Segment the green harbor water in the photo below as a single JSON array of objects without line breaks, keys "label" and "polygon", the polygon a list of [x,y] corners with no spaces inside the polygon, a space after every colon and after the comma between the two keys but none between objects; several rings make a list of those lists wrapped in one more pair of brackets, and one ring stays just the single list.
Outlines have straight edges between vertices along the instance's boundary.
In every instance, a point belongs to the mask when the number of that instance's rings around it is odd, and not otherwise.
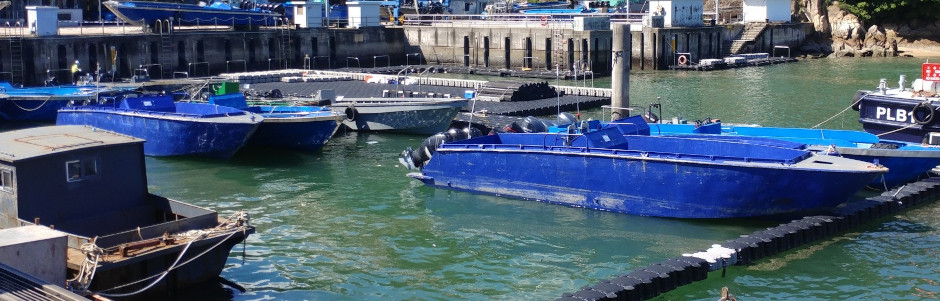
[{"label": "green harbor water", "polygon": [[[598,282],[669,258],[705,249],[710,245],[780,223],[766,220],[686,220],[632,216],[494,196],[430,188],[405,176],[408,171],[397,162],[398,154],[406,147],[417,147],[426,136],[340,132],[318,153],[246,149],[227,162],[187,158],[147,158],[147,170],[151,192],[220,211],[221,216],[240,210],[248,211],[258,232],[234,248],[222,277],[243,287],[245,292],[227,288],[201,289],[184,294],[180,299],[219,300],[549,300]],[[742,300],[821,300],[938,299],[940,291],[940,206],[932,204],[866,224],[859,229],[744,266],[736,266],[661,296],[656,300],[716,300],[723,285]],[[660,97],[664,117],[682,116],[686,119],[719,118],[726,122],[760,124],[770,126],[810,127],[831,118],[824,128],[860,129],[856,111],[846,110],[856,89],[873,89],[881,77],[894,87],[900,74],[906,74],[910,81],[919,76],[922,58],[886,59],[820,59],[780,65],[708,72],[640,72],[631,74],[631,104],[644,106]],[[603,114],[598,108],[582,112],[585,117],[600,118]],[[595,86],[610,87],[609,79],[595,79]],[[591,85],[589,81],[558,82],[567,85]]]}]

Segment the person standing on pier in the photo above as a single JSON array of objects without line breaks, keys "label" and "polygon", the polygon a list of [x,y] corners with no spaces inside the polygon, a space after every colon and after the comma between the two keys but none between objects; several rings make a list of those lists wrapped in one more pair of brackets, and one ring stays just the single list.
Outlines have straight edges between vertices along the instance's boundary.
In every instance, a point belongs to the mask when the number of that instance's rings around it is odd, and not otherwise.
[{"label": "person standing on pier", "polygon": [[80,75],[78,74],[82,71],[79,66],[79,61],[77,60],[76,59],[71,67],[71,77],[72,83],[77,85],[78,83],[78,78]]}]

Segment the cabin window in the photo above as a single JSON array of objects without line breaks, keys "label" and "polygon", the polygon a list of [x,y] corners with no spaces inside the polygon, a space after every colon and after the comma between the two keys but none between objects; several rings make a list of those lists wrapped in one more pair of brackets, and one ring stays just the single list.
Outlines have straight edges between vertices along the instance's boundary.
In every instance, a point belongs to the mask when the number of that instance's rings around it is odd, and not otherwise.
[{"label": "cabin window", "polygon": [[12,188],[13,183],[12,176],[12,171],[10,170],[2,169],[4,170],[0,170],[0,190],[10,192],[12,192],[13,186]]},{"label": "cabin window", "polygon": [[67,181],[71,182],[74,181],[79,181],[87,177],[98,176],[97,161],[92,159],[87,159],[85,160],[78,160],[70,161],[66,162],[67,177]]}]

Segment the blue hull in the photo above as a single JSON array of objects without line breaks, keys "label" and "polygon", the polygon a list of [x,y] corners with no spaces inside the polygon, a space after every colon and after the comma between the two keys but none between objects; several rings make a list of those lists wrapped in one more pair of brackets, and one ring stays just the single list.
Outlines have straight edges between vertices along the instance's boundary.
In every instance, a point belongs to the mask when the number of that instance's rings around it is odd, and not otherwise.
[{"label": "blue hull", "polygon": [[124,1],[118,2],[110,1],[103,4],[123,20],[134,24],[142,23],[151,25],[158,20],[166,20],[173,18],[175,25],[219,25],[242,26],[272,26],[284,23],[280,14],[268,11],[253,9],[223,9],[206,6],[201,6],[190,4],[182,4],[139,1]]},{"label": "blue hull", "polygon": [[265,118],[257,131],[248,142],[253,145],[280,147],[304,151],[315,151],[320,149],[332,136],[338,128],[340,124],[336,118],[294,118],[290,117],[284,118],[272,117],[269,115],[262,114]]},{"label": "blue hull", "polygon": [[940,164],[940,147],[925,146],[905,142],[879,139],[879,137],[866,132],[843,130],[810,129],[766,127],[732,126],[722,126],[719,122],[698,127],[690,124],[650,124],[652,134],[691,134],[695,133],[718,134],[725,136],[746,136],[772,138],[801,143],[810,144],[810,149],[822,153],[833,151],[837,154],[847,158],[872,163],[877,163],[888,168],[889,172],[875,179],[870,185],[876,188],[889,188],[911,182],[924,175],[930,170]]},{"label": "blue hull", "polygon": [[[177,112],[152,111],[121,108],[94,106],[66,107],[58,111],[57,124],[88,125],[144,139],[144,154],[151,156],[166,156],[195,155],[222,158],[228,158],[234,155],[257,129],[262,117],[226,107],[204,104],[176,103]],[[183,112],[205,112],[218,110],[218,114],[190,113]]]},{"label": "blue hull", "polygon": [[57,111],[61,108],[73,103],[83,104],[93,102],[99,95],[103,97],[113,97],[121,92],[104,88],[100,89],[93,86],[81,86],[69,85],[45,87],[16,88],[5,82],[0,82],[0,93],[6,94],[6,98],[0,101],[0,120],[15,121],[55,121]]},{"label": "blue hull", "polygon": [[509,196],[579,207],[641,215],[683,218],[730,218],[811,213],[825,211],[842,203],[886,170],[863,162],[830,156],[814,156],[807,151],[766,145],[692,138],[619,135],[615,132],[600,132],[583,135],[591,143],[584,143],[585,138],[566,143],[571,136],[563,134],[501,134],[442,144],[420,172],[409,175],[431,186]]},{"label": "blue hull", "polygon": [[64,99],[60,100],[40,100],[32,99],[28,100],[22,99],[6,99],[0,101],[0,120],[15,121],[54,121],[58,110],[63,107],[67,106],[71,100]]},{"label": "blue hull", "polygon": [[248,106],[242,93],[230,93],[221,95],[212,95],[208,97],[209,103],[236,108],[261,115],[265,118],[258,130],[248,142],[255,145],[287,148],[304,151],[317,151],[325,144],[338,128],[345,115],[334,112],[325,107],[307,106]]}]

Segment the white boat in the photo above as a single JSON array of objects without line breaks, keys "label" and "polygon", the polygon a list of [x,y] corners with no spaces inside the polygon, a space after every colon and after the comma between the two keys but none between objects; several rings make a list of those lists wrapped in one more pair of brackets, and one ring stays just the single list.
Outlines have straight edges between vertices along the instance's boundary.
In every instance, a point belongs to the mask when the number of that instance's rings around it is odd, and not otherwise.
[{"label": "white boat", "polygon": [[448,128],[458,112],[467,105],[468,100],[464,99],[442,98],[339,98],[331,104],[339,111],[343,111],[347,116],[342,125],[354,131],[390,131],[416,134],[429,135],[444,131]]}]

